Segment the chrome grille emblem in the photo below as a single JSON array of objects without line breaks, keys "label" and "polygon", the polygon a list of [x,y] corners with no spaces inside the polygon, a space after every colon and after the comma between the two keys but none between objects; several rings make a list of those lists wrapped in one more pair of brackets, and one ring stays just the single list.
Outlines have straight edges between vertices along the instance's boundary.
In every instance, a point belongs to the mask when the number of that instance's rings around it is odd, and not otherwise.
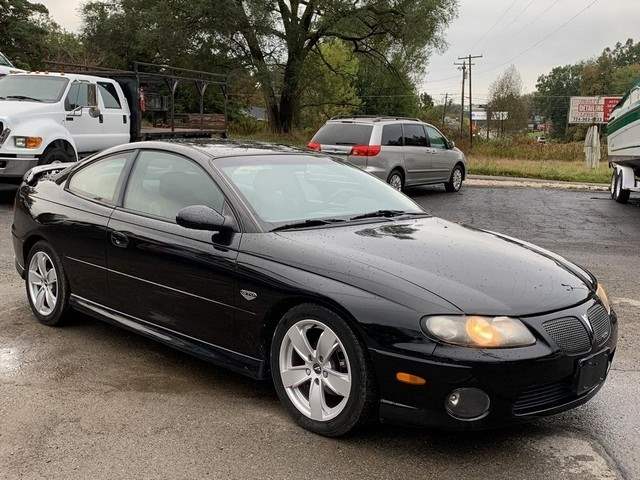
[{"label": "chrome grille emblem", "polygon": [[257,293],[256,293],[252,291],[242,289],[241,288],[240,293],[245,300],[250,301],[255,300],[253,299],[257,298]]}]

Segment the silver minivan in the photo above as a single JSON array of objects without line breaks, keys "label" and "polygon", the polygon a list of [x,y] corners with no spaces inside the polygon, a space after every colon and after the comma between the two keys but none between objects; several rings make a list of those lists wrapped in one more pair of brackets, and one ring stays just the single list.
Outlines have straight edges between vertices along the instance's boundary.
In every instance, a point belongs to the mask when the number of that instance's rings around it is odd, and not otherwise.
[{"label": "silver minivan", "polygon": [[444,184],[446,191],[455,192],[460,190],[466,175],[466,160],[464,154],[435,127],[418,119],[399,117],[368,117],[333,118],[325,123],[308,144],[308,148],[342,158],[346,161],[382,179],[398,190],[402,190],[406,187],[431,184]]}]

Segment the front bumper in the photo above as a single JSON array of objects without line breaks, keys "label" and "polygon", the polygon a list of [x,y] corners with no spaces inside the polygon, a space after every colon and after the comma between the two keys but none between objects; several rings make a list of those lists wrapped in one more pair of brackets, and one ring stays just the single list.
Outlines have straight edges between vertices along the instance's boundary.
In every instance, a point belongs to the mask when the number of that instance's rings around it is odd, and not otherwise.
[{"label": "front bumper", "polygon": [[[578,393],[575,389],[580,361],[597,353],[607,351],[608,369],[614,356],[617,340],[617,317],[613,311],[611,317],[611,330],[607,340],[580,354],[568,354],[540,337],[534,346],[520,348],[487,350],[448,346],[438,346],[429,358],[417,358],[413,355],[370,349],[372,362],[376,370],[380,391],[380,419],[384,422],[435,427],[453,430],[467,430],[484,429],[521,422],[575,408],[591,399],[602,387],[604,380],[586,392]],[[449,415],[445,407],[446,400],[453,390],[464,387],[481,389],[490,397],[490,409],[488,414],[472,421],[456,419]],[[396,372],[406,372],[426,379],[426,385],[406,385],[395,380]],[[527,321],[528,324],[546,321],[551,315]],[[572,309],[581,311],[593,305],[591,301]],[[568,316],[568,311],[555,314],[556,318]]]},{"label": "front bumper", "polygon": [[38,165],[39,158],[34,155],[28,155],[16,157],[5,157],[0,154],[0,179],[21,179],[27,171]]}]

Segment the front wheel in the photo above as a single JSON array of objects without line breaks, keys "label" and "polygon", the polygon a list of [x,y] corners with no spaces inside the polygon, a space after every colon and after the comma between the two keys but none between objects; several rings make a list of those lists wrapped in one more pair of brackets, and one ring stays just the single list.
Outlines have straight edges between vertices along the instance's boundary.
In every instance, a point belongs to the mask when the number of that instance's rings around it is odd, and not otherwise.
[{"label": "front wheel", "polygon": [[453,168],[449,181],[445,183],[445,190],[448,192],[458,192],[462,187],[464,177],[464,173],[460,163]]},{"label": "front wheel", "polygon": [[45,165],[57,163],[63,163],[76,161],[74,157],[68,150],[63,147],[54,145],[48,147],[42,155],[39,161],[39,165]]},{"label": "front wheel", "polygon": [[342,318],[326,308],[312,304],[304,304],[293,308],[283,316],[275,331],[271,349],[271,371],[277,394],[289,413],[299,425],[312,432],[331,437],[342,436],[372,418],[376,400],[373,374],[362,346],[352,330]]}]

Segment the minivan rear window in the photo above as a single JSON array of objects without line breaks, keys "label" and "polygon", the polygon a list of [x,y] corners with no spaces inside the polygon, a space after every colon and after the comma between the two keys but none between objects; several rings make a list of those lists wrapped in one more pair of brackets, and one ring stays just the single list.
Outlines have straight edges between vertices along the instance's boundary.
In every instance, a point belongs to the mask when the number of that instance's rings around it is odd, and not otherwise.
[{"label": "minivan rear window", "polygon": [[316,134],[311,141],[317,143],[324,145],[369,145],[369,143],[373,126],[367,125],[344,123],[330,123],[324,125]]}]

